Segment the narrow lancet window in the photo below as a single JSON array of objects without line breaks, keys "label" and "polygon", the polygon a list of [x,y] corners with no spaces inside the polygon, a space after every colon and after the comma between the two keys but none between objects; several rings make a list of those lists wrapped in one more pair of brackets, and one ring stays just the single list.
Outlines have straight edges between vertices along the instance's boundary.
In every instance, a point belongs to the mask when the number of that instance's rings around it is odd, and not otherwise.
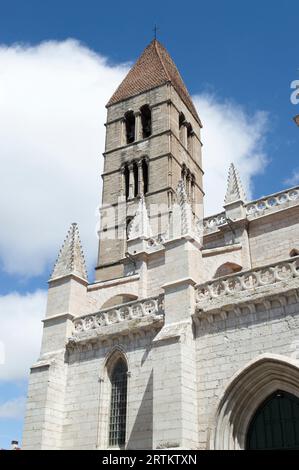
[{"label": "narrow lancet window", "polygon": [[179,115],[179,130],[180,140],[183,144],[184,142],[184,129],[185,119],[185,115],[181,112]]},{"label": "narrow lancet window", "polygon": [[130,174],[127,164],[124,169],[125,188],[126,199],[128,199],[129,195]]},{"label": "narrow lancet window", "polygon": [[127,397],[127,367],[125,363],[122,359],[119,359],[113,369],[111,376],[111,396],[110,415],[109,438],[109,445],[122,447],[125,445],[126,431],[126,419]]},{"label": "narrow lancet window", "polygon": [[134,184],[134,196],[135,198],[138,194],[139,183],[138,178],[138,167],[136,162],[134,162],[133,166]]},{"label": "narrow lancet window", "polygon": [[128,144],[134,142],[135,138],[135,116],[133,111],[128,111],[125,115],[126,135],[126,139]]},{"label": "narrow lancet window", "polygon": [[145,195],[148,191],[148,163],[145,159],[142,161],[142,165],[143,183],[143,189]]},{"label": "narrow lancet window", "polygon": [[142,131],[142,137],[145,138],[149,137],[151,135],[152,131],[151,114],[151,110],[149,106],[150,105],[145,105],[140,108],[141,115]]},{"label": "narrow lancet window", "polygon": [[187,148],[188,152],[192,155],[192,143],[193,131],[192,127],[190,123],[188,123],[187,128]]}]

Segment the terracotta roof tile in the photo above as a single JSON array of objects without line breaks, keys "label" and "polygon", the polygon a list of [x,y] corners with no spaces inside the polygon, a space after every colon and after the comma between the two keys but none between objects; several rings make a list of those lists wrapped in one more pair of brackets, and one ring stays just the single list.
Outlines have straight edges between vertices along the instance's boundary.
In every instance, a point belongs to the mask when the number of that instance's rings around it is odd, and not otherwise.
[{"label": "terracotta roof tile", "polygon": [[155,38],[145,49],[135,64],[121,83],[109,101],[107,107],[156,87],[160,86],[168,82],[172,84],[183,101],[198,122],[200,123],[199,117],[185,85],[177,68],[164,46],[158,41]]}]

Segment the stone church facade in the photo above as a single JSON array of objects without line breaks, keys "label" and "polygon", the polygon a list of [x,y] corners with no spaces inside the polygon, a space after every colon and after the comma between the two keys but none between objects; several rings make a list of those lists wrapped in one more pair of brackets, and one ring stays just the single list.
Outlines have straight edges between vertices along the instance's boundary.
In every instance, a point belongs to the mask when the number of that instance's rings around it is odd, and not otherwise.
[{"label": "stone church facade", "polygon": [[50,279],[40,358],[31,368],[23,443],[24,449],[226,449],[299,447],[299,186],[252,201],[247,200],[235,166],[230,165],[223,212],[204,218],[203,207],[201,121],[178,71],[166,50],[156,39],[145,50],[107,104],[106,140],[98,260],[94,282],[89,284],[77,224],[71,225]]}]

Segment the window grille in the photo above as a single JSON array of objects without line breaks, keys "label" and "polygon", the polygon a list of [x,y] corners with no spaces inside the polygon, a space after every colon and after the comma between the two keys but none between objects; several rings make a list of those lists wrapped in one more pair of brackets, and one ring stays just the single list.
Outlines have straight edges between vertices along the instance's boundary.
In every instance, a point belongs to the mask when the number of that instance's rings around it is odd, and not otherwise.
[{"label": "window grille", "polygon": [[109,439],[109,446],[122,446],[125,444],[126,426],[127,389],[127,368],[123,360],[120,359],[115,366],[111,378],[111,401],[110,416]]}]

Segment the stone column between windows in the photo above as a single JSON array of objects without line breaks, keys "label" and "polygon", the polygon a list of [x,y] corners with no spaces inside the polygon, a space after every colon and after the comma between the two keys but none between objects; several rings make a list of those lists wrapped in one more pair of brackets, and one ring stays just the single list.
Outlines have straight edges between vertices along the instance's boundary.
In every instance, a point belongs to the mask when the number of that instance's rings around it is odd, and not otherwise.
[{"label": "stone column between windows", "polygon": [[137,162],[138,170],[138,195],[141,196],[144,192],[144,184],[143,177],[142,164],[142,160],[140,160]]},{"label": "stone column between windows", "polygon": [[131,163],[128,165],[129,173],[129,199],[130,199],[134,198],[134,178],[133,167],[133,163]]},{"label": "stone column between windows", "polygon": [[194,207],[195,201],[195,179],[193,175],[191,178],[191,200],[192,208]]},{"label": "stone column between windows", "polygon": [[120,170],[120,194],[121,196],[125,196],[125,168],[123,165]]},{"label": "stone column between windows", "polygon": [[190,136],[190,149],[189,151],[192,156],[196,155],[195,154],[195,134],[194,130],[192,130]]},{"label": "stone column between windows", "polygon": [[138,141],[142,139],[142,128],[141,115],[140,111],[136,111],[138,112],[135,112],[135,141]]},{"label": "stone column between windows", "polygon": [[187,121],[184,121],[182,124],[182,143],[185,148],[187,148],[187,127],[188,125]]},{"label": "stone column between windows", "polygon": [[184,165],[183,165],[181,173],[181,178],[186,188],[186,169]]},{"label": "stone column between windows", "polygon": [[188,170],[186,177],[186,192],[189,199],[190,199],[190,174]]}]

